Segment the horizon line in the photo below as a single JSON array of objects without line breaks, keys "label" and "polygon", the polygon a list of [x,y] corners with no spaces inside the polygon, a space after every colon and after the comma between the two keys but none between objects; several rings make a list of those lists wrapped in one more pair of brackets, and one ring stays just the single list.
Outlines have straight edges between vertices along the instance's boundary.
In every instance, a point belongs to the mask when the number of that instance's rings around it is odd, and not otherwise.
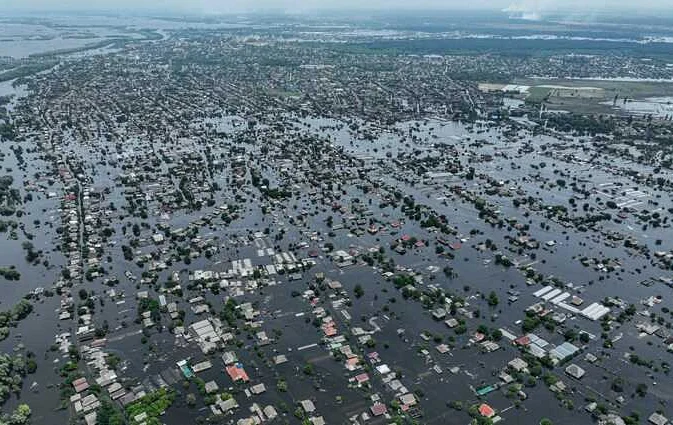
[{"label": "horizon line", "polygon": [[[414,13],[463,12],[515,14],[529,12],[524,10],[506,10],[509,8],[473,7],[462,7],[454,5],[446,7],[430,7],[416,8],[397,5],[387,8],[360,8],[356,7],[342,8],[335,6],[327,6],[300,8],[277,7],[255,8],[226,11],[209,11],[189,9],[183,9],[179,7],[169,8],[136,8],[128,7],[112,8],[104,7],[82,8],[49,9],[39,8],[24,8],[20,7],[5,9],[0,12],[0,17],[22,14],[95,14],[136,15],[150,14],[167,17],[172,16],[221,16],[279,14],[288,15],[318,13],[338,13],[342,14],[355,13],[368,13],[389,14],[399,12]],[[652,18],[660,17],[663,12],[673,17],[673,9],[662,7],[643,8],[632,4],[628,4],[617,7],[590,7],[579,9],[575,7],[560,7],[551,9],[534,11],[545,15],[566,14],[598,13],[608,15],[615,14],[619,11],[637,11],[639,17],[651,15]]]}]

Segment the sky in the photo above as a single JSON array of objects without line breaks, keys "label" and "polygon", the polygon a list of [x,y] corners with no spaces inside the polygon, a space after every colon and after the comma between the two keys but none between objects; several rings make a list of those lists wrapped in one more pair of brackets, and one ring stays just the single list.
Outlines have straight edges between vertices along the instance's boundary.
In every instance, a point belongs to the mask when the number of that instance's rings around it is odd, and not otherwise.
[{"label": "sky", "polygon": [[673,0],[467,0],[292,0],[0,0],[0,11],[25,10],[35,11],[74,10],[137,11],[170,11],[190,13],[236,13],[248,11],[283,10],[292,12],[331,9],[345,10],[352,9],[380,10],[403,9],[480,9],[503,10],[533,14],[566,10],[590,10],[595,11],[625,8],[644,10],[673,10]]}]

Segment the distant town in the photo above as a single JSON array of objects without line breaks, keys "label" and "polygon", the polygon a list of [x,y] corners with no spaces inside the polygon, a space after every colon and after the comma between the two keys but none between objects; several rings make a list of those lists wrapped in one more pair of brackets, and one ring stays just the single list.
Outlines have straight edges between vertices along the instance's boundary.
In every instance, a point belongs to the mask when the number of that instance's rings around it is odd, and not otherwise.
[{"label": "distant town", "polygon": [[0,41],[0,231],[3,235],[0,265],[0,424],[173,425],[196,424],[524,424],[666,425],[673,416],[670,365],[673,354],[673,229],[673,51],[667,26],[627,24],[590,25],[549,20],[544,33],[540,23],[502,17],[421,16],[351,20],[344,16],[254,16],[191,18],[96,16],[1,18]]}]

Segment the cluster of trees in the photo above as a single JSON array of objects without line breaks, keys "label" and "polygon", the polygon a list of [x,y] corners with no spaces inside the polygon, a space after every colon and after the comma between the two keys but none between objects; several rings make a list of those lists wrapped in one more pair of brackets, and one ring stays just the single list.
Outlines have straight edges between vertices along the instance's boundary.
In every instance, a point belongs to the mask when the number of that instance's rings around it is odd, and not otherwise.
[{"label": "cluster of trees", "polygon": [[124,255],[125,260],[130,261],[132,261],[134,257],[132,248],[126,245],[122,245],[123,257]]},{"label": "cluster of trees", "polygon": [[0,220],[0,232],[5,233],[11,227],[14,231],[18,227],[18,223],[15,221],[8,221]]},{"label": "cluster of trees", "polygon": [[161,310],[159,302],[155,299],[151,298],[144,298],[139,301],[138,306],[138,316],[140,317],[144,312],[149,311],[151,319],[155,322],[159,322],[161,319]]},{"label": "cluster of trees", "polygon": [[9,140],[13,140],[16,136],[15,128],[11,124],[5,123],[1,124],[0,125],[0,139]]},{"label": "cluster of trees", "polygon": [[26,255],[25,258],[27,262],[32,263],[36,262],[39,258],[41,254],[41,252],[39,251],[35,251],[34,246],[30,241],[24,241],[22,244],[22,248],[26,251]]},{"label": "cluster of trees", "polygon": [[101,406],[97,413],[96,421],[98,425],[123,425],[125,422],[123,415],[110,401],[105,399],[101,402]]},{"label": "cluster of trees", "polygon": [[401,274],[396,276],[393,278],[393,284],[394,284],[396,288],[400,289],[406,286],[410,285],[415,286],[416,282],[413,276],[405,274]]},{"label": "cluster of trees", "polygon": [[0,425],[27,425],[30,421],[31,411],[30,407],[26,404],[20,404],[12,414],[4,413],[0,418]]},{"label": "cluster of trees", "polygon": [[21,203],[20,191],[12,187],[14,181],[13,177],[9,175],[0,177],[0,214],[4,216],[9,216],[15,214],[17,205]]},{"label": "cluster of trees", "polygon": [[506,267],[511,267],[513,264],[511,260],[505,256],[501,254],[496,254],[495,259],[495,264],[497,264],[502,265]]},{"label": "cluster of trees", "polygon": [[9,327],[11,323],[24,319],[26,317],[32,312],[33,308],[32,304],[28,301],[22,298],[11,310],[0,312],[0,341],[5,339],[9,334]]},{"label": "cluster of trees", "polygon": [[132,418],[144,412],[148,415],[147,425],[160,425],[161,423],[158,418],[170,407],[175,399],[175,390],[171,389],[162,388],[150,393],[138,400],[130,404],[126,408],[126,412],[127,416]]},{"label": "cluster of trees", "polygon": [[292,191],[282,188],[269,188],[270,183],[268,179],[262,178],[261,173],[257,170],[251,170],[251,182],[254,187],[258,188],[263,195],[270,198],[275,199],[286,199],[292,197]]},{"label": "cluster of trees", "polygon": [[10,396],[13,392],[18,394],[21,390],[24,376],[29,372],[34,372],[36,369],[36,363],[31,359],[31,366],[29,367],[25,357],[21,354],[12,355],[4,353],[0,355],[0,403],[4,403]]},{"label": "cluster of trees", "polygon": [[494,291],[491,291],[488,297],[488,302],[489,306],[494,307],[498,305],[499,303],[499,299],[497,295]]},{"label": "cluster of trees", "polygon": [[233,299],[229,299],[225,304],[222,310],[219,315],[220,319],[226,322],[228,326],[235,329],[237,326],[238,312],[237,307],[237,303]]},{"label": "cluster of trees", "polygon": [[0,268],[0,275],[6,279],[11,281],[12,280],[20,280],[21,276],[20,272],[19,272],[12,266],[10,267],[4,267]]},{"label": "cluster of trees", "polygon": [[0,74],[0,81],[7,81],[16,79],[20,79],[46,70],[51,68],[59,62],[55,61],[39,61],[41,62],[29,63],[25,64],[6,71]]}]

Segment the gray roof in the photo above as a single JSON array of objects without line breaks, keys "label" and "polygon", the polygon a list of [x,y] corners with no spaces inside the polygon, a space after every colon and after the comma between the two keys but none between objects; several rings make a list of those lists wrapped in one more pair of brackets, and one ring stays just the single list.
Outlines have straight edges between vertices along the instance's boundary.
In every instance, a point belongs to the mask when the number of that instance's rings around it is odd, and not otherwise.
[{"label": "gray roof", "polygon": [[664,416],[656,412],[651,415],[648,419],[649,422],[655,425],[666,425],[669,423],[668,419]]},{"label": "gray roof", "polygon": [[565,359],[575,354],[580,349],[567,341],[551,350],[550,353],[551,356],[561,360]]},{"label": "gray roof", "polygon": [[570,364],[565,370],[566,373],[571,376],[578,379],[585,375],[585,370],[575,364]]}]

